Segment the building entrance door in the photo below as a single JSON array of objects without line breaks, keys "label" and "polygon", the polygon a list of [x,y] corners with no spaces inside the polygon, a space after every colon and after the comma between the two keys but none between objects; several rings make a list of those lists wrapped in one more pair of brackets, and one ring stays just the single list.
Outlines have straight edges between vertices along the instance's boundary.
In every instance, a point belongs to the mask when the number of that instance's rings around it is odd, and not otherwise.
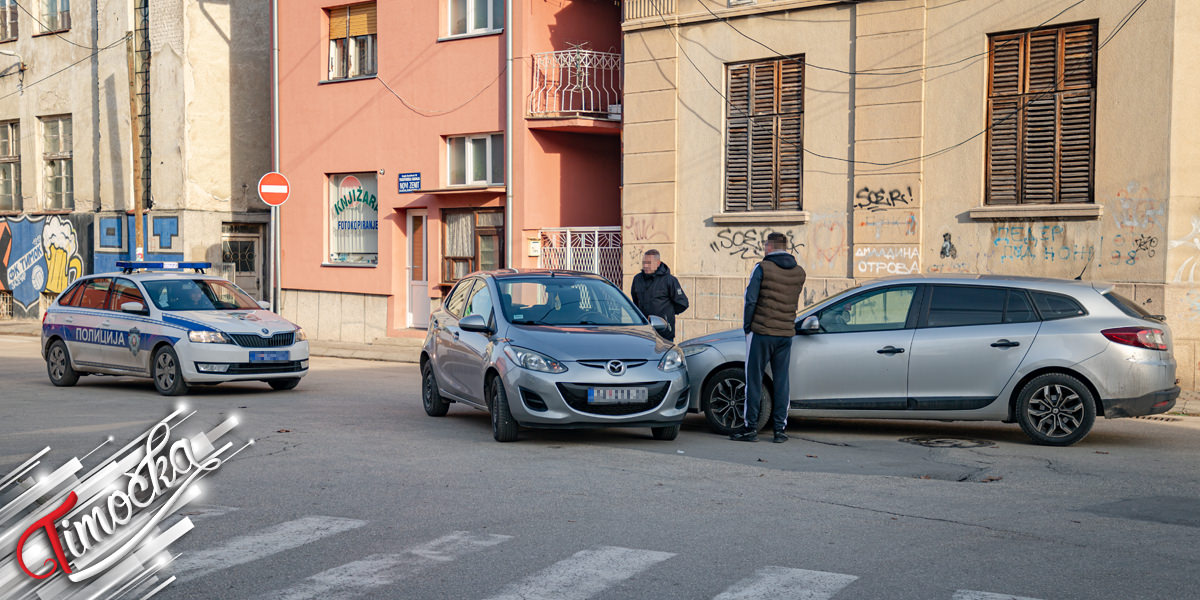
[{"label": "building entrance door", "polygon": [[261,224],[236,223],[225,223],[222,228],[222,262],[231,264],[233,268],[232,281],[255,299],[263,299],[263,260],[261,251],[263,243],[263,228]]},{"label": "building entrance door", "polygon": [[408,252],[408,269],[407,327],[424,328],[428,326],[430,307],[428,290],[427,249],[427,210],[410,210],[407,214]]}]

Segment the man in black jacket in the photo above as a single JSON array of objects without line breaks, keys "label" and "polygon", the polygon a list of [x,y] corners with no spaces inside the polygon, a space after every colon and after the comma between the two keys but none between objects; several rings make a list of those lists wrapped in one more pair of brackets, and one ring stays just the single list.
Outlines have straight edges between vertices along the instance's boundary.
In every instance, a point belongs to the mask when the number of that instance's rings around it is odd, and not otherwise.
[{"label": "man in black jacket", "polygon": [[671,327],[670,333],[665,336],[668,340],[674,341],[675,331],[675,316],[686,311],[689,305],[688,299],[684,293],[678,280],[671,274],[667,265],[662,263],[659,251],[652,249],[645,252],[642,263],[642,271],[634,277],[631,287],[631,295],[635,304],[646,316],[657,315],[666,320]]}]

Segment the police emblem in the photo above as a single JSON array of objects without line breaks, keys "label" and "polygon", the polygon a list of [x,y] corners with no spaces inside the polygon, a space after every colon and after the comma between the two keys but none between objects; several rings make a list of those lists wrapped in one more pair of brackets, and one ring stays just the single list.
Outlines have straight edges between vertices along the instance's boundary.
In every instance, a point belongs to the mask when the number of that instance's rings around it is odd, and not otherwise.
[{"label": "police emblem", "polygon": [[140,331],[136,328],[131,329],[128,336],[128,345],[131,352],[136,357],[140,349]]}]

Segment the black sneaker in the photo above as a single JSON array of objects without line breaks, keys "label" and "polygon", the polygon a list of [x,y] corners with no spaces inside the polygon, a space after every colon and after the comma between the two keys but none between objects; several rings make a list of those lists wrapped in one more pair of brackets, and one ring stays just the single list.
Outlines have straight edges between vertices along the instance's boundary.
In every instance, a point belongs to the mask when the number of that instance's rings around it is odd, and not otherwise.
[{"label": "black sneaker", "polygon": [[752,442],[757,442],[757,431],[753,430],[744,430],[730,435],[730,439],[735,441]]},{"label": "black sneaker", "polygon": [[784,443],[789,439],[787,435],[783,430],[777,430],[774,432],[774,436],[772,440],[773,443]]}]

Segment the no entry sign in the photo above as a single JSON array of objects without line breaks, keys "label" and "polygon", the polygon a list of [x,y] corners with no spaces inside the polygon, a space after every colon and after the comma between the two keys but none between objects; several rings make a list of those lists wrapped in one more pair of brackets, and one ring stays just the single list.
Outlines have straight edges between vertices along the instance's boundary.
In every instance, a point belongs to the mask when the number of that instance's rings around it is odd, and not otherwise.
[{"label": "no entry sign", "polygon": [[259,197],[267,204],[273,206],[280,206],[288,199],[290,192],[290,185],[286,177],[280,173],[276,172],[271,172],[264,175],[260,180],[258,187]]}]

